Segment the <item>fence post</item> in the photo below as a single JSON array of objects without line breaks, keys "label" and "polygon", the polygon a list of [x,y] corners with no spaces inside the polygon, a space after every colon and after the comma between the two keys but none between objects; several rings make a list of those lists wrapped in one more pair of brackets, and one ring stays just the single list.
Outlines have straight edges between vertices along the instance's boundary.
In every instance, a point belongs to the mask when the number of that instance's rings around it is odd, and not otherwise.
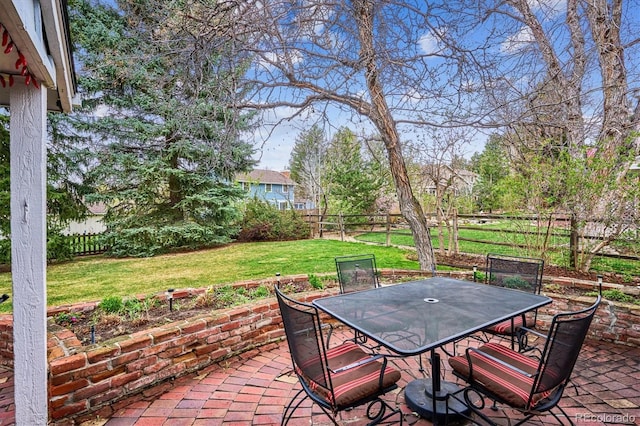
[{"label": "fence post", "polygon": [[344,241],[345,237],[344,221],[342,212],[340,212],[339,215],[339,224],[341,241]]},{"label": "fence post", "polygon": [[458,227],[458,212],[457,208],[453,208],[452,211],[453,219],[452,223],[453,245],[453,252],[456,254],[460,253],[459,252],[459,248]]},{"label": "fence post", "polygon": [[386,218],[386,245],[387,247],[390,246],[391,242],[391,217],[389,213],[387,213]]}]

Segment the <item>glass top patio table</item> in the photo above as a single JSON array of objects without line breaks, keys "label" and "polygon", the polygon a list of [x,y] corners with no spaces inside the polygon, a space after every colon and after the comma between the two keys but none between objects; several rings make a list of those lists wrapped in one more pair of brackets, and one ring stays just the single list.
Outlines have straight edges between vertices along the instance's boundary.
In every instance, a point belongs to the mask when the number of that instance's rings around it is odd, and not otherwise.
[{"label": "glass top patio table", "polygon": [[323,311],[340,321],[365,335],[399,355],[408,356],[418,355],[471,334],[484,328],[548,304],[552,301],[549,297],[506,288],[442,277],[434,277],[428,279],[386,286],[374,289],[316,299],[313,304]]}]

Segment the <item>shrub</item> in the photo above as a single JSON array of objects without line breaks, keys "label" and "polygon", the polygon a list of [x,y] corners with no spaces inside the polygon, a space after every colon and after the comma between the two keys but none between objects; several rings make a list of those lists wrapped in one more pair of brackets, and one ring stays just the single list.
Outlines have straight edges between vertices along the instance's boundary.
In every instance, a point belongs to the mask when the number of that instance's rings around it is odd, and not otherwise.
[{"label": "shrub", "polygon": [[48,229],[47,242],[47,257],[49,261],[54,260],[60,261],[73,259],[74,253],[68,237],[60,233],[60,229],[52,229],[51,224]]},{"label": "shrub", "polygon": [[[606,290],[602,291],[602,296],[608,300],[622,302],[627,303],[640,304],[640,300],[636,299],[634,296],[626,294],[621,291],[617,289]],[[590,296],[597,296],[598,292],[594,291],[591,291],[584,294]]]},{"label": "shrub", "polygon": [[198,308],[207,308],[215,306],[215,291],[213,287],[208,287],[204,292],[196,296],[194,303],[194,306]]},{"label": "shrub", "polygon": [[194,222],[189,221],[164,225],[153,224],[125,229],[108,229],[102,236],[101,243],[109,247],[107,254],[117,257],[133,256],[138,257],[148,257],[178,250],[203,248],[227,243],[231,241],[227,233],[231,232],[232,227],[223,228],[214,224],[205,226]]},{"label": "shrub", "polygon": [[275,205],[255,197],[245,202],[243,216],[239,226],[241,230],[238,235],[238,240],[243,241],[280,241],[307,238],[310,234],[308,225],[297,212],[293,210],[281,211],[277,209]]},{"label": "shrub", "polygon": [[482,272],[478,271],[476,271],[475,276],[475,281],[480,282],[484,282],[486,278],[486,274]]},{"label": "shrub", "polygon": [[265,298],[270,296],[270,292],[268,288],[264,285],[260,285],[260,286],[253,290],[252,294],[251,292],[251,297],[255,299]]},{"label": "shrub", "polygon": [[621,291],[616,289],[610,290],[604,290],[602,293],[605,298],[609,300],[629,303],[633,303],[636,299],[632,296],[626,294]]},{"label": "shrub", "polygon": [[317,276],[313,274],[309,274],[308,277],[309,282],[311,286],[315,289],[319,289],[319,290],[324,288],[324,285],[321,279]]},{"label": "shrub", "polygon": [[123,310],[127,318],[132,319],[139,317],[143,311],[147,311],[146,310],[142,303],[139,299],[135,298],[126,299],[123,303]]},{"label": "shrub", "polygon": [[79,313],[63,312],[58,314],[55,318],[55,323],[66,327],[71,326],[79,321],[83,318],[83,314]]},{"label": "shrub", "polygon": [[514,276],[512,277],[508,277],[503,280],[503,286],[507,288],[517,289],[522,290],[526,290],[531,288],[531,284],[522,278],[518,276]]},{"label": "shrub", "polygon": [[121,297],[115,296],[109,296],[102,300],[99,305],[100,309],[109,314],[118,314],[124,309],[124,305]]}]

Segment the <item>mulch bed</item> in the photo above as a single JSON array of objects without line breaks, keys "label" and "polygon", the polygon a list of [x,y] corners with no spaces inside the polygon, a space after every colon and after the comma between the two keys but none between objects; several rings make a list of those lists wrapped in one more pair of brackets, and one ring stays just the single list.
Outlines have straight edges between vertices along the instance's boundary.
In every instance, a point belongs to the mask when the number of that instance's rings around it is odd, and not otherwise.
[{"label": "mulch bed", "polygon": [[[485,263],[485,257],[480,255],[458,254],[454,254],[450,256],[441,256],[436,252],[436,257],[438,265],[446,265],[468,269],[472,269],[474,265],[478,266],[479,270],[483,270]],[[544,269],[544,276],[563,277],[571,278],[581,280],[587,280],[596,281],[598,273],[592,272],[586,273],[568,269],[567,268],[553,265],[545,264]],[[628,277],[612,273],[603,273],[603,282],[626,285],[640,285],[640,277],[636,277],[630,282]]]}]

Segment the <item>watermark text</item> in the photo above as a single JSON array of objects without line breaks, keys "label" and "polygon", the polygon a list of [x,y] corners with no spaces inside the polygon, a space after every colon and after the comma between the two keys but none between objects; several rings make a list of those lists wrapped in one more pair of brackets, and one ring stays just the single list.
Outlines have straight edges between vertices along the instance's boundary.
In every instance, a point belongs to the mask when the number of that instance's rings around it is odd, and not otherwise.
[{"label": "watermark text", "polygon": [[594,422],[620,424],[634,424],[636,419],[634,415],[626,414],[609,414],[605,413],[601,414],[583,413],[579,413],[575,415],[575,420],[586,423]]}]

